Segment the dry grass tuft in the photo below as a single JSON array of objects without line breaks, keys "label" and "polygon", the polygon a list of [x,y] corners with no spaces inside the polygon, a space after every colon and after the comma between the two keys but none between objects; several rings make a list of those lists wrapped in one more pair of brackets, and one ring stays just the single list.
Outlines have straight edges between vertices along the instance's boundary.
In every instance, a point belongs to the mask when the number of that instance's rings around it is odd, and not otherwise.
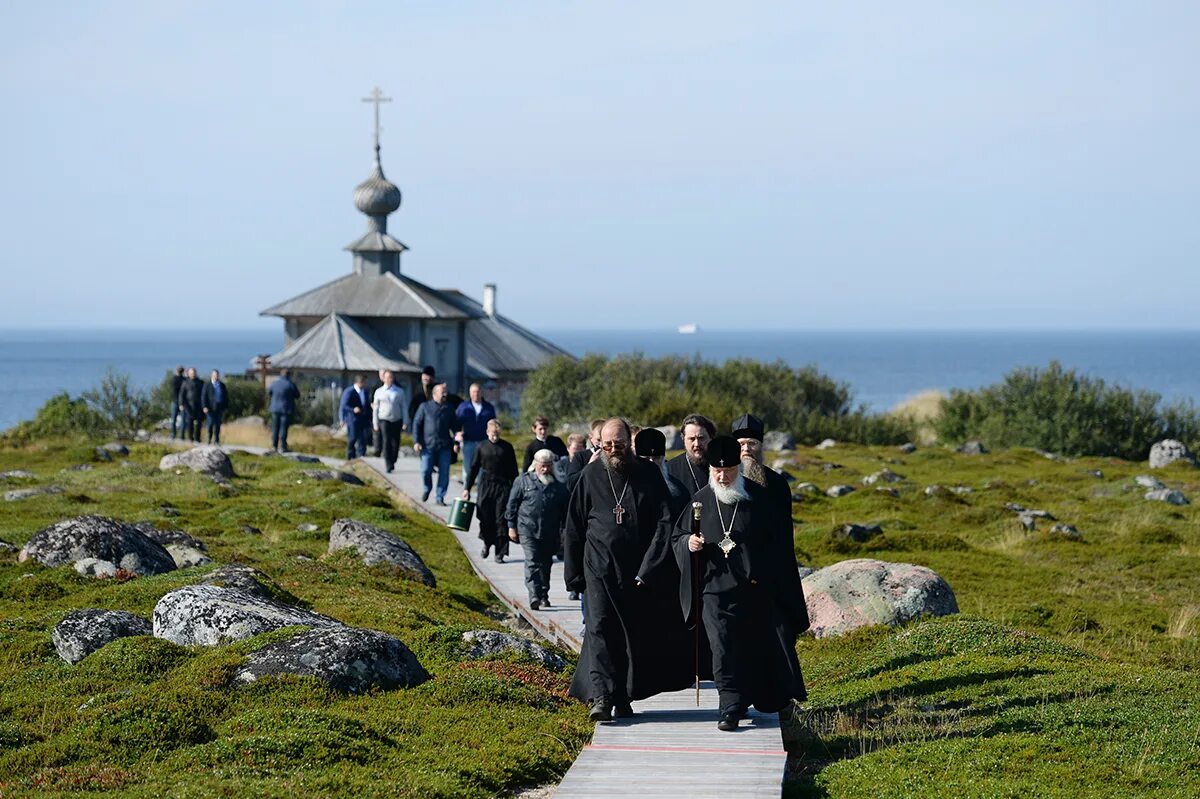
[{"label": "dry grass tuft", "polygon": [[1180,639],[1193,637],[1196,633],[1200,619],[1200,605],[1192,604],[1180,607],[1172,616],[1167,627],[1167,635],[1172,638]]}]

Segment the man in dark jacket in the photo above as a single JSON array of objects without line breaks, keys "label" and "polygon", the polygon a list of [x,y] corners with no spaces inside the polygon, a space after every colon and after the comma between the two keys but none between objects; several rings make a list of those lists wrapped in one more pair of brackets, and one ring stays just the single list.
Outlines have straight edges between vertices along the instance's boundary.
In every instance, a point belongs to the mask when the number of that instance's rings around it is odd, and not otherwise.
[{"label": "man in dark jacket", "polygon": [[181,365],[176,368],[174,375],[171,378],[171,439],[174,440],[177,436],[177,428],[180,437],[183,437],[181,426],[177,427],[182,420],[182,410],[179,404],[179,396],[180,390],[185,379],[185,367]]},{"label": "man in dark jacket", "polygon": [[541,449],[548,449],[558,458],[568,457],[568,453],[565,443],[557,436],[548,434],[549,426],[549,419],[541,414],[534,418],[532,429],[534,440],[529,443],[525,450],[522,471],[528,471],[533,462],[533,455]]},{"label": "man in dark jacket", "polygon": [[207,420],[207,443],[212,444],[220,444],[220,432],[224,414],[228,408],[229,400],[228,391],[225,383],[221,380],[219,371],[214,369],[211,373],[210,381],[204,385],[202,393],[202,410]]},{"label": "man in dark jacket", "polygon": [[432,489],[432,472],[436,463],[438,471],[438,482],[436,498],[437,505],[446,505],[445,496],[448,487],[452,453],[455,445],[454,434],[459,426],[453,409],[446,401],[447,388],[444,384],[436,384],[431,391],[432,399],[421,405],[413,421],[414,450],[421,456],[421,470],[424,488],[422,501],[427,501]]},{"label": "man in dark jacket", "polygon": [[469,399],[456,405],[456,416],[460,429],[457,437],[461,445],[464,484],[473,459],[474,452],[487,437],[486,433],[488,421],[496,418],[496,411],[494,406],[483,398],[481,386],[476,383],[469,386]]},{"label": "man in dark jacket", "polygon": [[347,460],[360,456],[365,456],[370,432],[373,426],[371,401],[367,392],[365,376],[357,374],[352,385],[343,392],[339,409],[341,421],[346,425],[347,441]]},{"label": "man in dark jacket", "polygon": [[[420,385],[413,393],[408,409],[408,419],[414,420],[417,412],[421,405],[432,399],[432,390],[437,381],[434,367],[427,364],[421,372]],[[452,405],[452,410],[457,407]]]},{"label": "man in dark jacket", "polygon": [[296,403],[300,395],[298,388],[290,378],[290,370],[285,368],[280,370],[280,376],[268,387],[269,403],[269,410],[272,416],[272,448],[281,452],[288,452],[287,437],[288,429],[296,411]]},{"label": "man in dark jacket", "polygon": [[525,555],[524,575],[531,609],[550,608],[549,589],[552,557],[558,548],[570,493],[555,477],[554,465],[556,458],[549,450],[541,450],[535,454],[533,466],[515,482],[509,496],[507,513],[509,539],[522,545]]},{"label": "man in dark jacket", "polygon": [[203,404],[203,382],[197,377],[195,367],[190,367],[187,371],[187,375],[180,387],[177,399],[177,404],[182,412],[185,432],[182,437],[199,444]]}]

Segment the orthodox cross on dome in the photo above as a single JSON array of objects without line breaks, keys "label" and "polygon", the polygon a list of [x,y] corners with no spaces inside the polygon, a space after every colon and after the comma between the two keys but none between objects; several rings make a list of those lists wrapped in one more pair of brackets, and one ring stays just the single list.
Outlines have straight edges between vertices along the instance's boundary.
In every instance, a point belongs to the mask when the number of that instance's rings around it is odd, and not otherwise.
[{"label": "orthodox cross on dome", "polygon": [[375,87],[372,91],[369,97],[360,99],[363,102],[369,102],[374,104],[374,134],[375,148],[377,155],[380,149],[380,104],[386,102],[391,102],[393,98],[385,97],[379,87]]}]

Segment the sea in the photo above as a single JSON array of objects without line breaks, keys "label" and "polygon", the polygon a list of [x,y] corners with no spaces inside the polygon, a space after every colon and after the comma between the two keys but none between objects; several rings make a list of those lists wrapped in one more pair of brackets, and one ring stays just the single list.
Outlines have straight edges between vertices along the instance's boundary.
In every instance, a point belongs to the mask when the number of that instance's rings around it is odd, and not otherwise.
[{"label": "sea", "polygon": [[[923,391],[977,388],[996,382],[1015,367],[1043,367],[1053,360],[1110,383],[1154,391],[1168,401],[1184,400],[1200,403],[1200,331],[1157,332],[966,331],[707,331],[683,334],[673,330],[538,330],[540,334],[576,355],[640,353],[650,356],[677,355],[719,361],[740,356],[804,367],[809,365],[850,386],[855,402],[874,410],[886,410]],[[267,330],[185,331],[58,330],[0,331],[0,430],[32,417],[47,398],[65,391],[74,396],[96,385],[109,367],[129,374],[134,385],[151,387],[176,365],[195,366],[203,376],[214,367],[225,373],[241,373],[250,367],[255,356],[279,351],[281,333]]]}]

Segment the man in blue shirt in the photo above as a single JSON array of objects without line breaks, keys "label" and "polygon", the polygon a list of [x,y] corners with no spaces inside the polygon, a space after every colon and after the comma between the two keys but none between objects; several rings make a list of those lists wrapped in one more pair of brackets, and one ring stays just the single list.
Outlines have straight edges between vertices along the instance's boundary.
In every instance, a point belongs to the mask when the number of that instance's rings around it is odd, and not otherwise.
[{"label": "man in blue shirt", "polygon": [[436,384],[432,390],[432,399],[422,404],[417,411],[412,424],[415,451],[421,456],[421,470],[424,488],[422,501],[427,501],[432,489],[432,473],[435,463],[439,473],[436,500],[438,505],[446,505],[445,496],[448,487],[452,453],[455,446],[454,434],[458,429],[458,422],[454,410],[445,401],[447,390],[446,384]]},{"label": "man in blue shirt", "polygon": [[202,409],[207,421],[207,440],[209,444],[220,444],[220,432],[224,414],[228,407],[228,392],[225,384],[220,378],[220,372],[214,369],[211,373],[210,383],[205,384],[202,393]]},{"label": "man in blue shirt", "polygon": [[290,451],[287,445],[287,432],[296,411],[296,403],[300,395],[298,388],[290,378],[290,370],[285,368],[280,371],[280,376],[268,387],[269,403],[269,410],[272,416],[272,448],[283,453]]},{"label": "man in blue shirt", "polygon": [[475,451],[486,438],[487,422],[496,418],[496,411],[492,404],[483,399],[480,384],[472,384],[469,388],[469,399],[459,404],[455,413],[460,429],[456,438],[461,443],[462,457],[462,482],[465,484]]},{"label": "man in blue shirt", "polygon": [[367,444],[372,426],[372,414],[371,403],[367,393],[364,375],[357,375],[352,385],[344,390],[340,405],[340,419],[346,425],[347,441],[347,460],[366,455]]}]

